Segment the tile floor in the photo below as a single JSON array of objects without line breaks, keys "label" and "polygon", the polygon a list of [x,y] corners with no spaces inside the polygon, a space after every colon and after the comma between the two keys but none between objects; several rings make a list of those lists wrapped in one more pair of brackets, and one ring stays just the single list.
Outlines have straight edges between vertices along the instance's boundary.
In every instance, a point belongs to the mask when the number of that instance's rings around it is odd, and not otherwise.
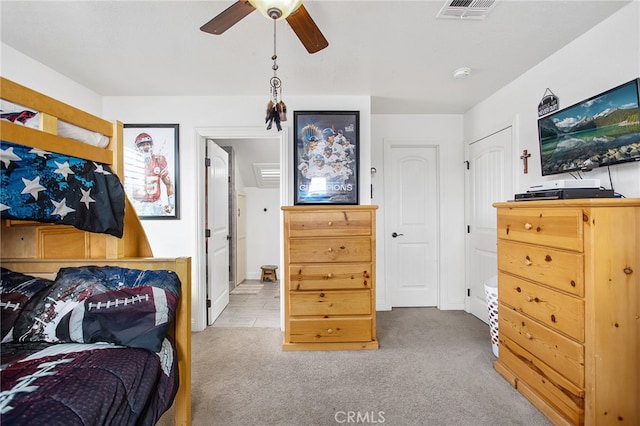
[{"label": "tile floor", "polygon": [[[279,281],[273,282],[263,282],[263,288],[256,294],[230,294],[230,300],[228,305],[216,320],[213,325],[215,327],[263,327],[280,328],[280,288]],[[243,284],[260,284],[259,280],[246,280]]]}]

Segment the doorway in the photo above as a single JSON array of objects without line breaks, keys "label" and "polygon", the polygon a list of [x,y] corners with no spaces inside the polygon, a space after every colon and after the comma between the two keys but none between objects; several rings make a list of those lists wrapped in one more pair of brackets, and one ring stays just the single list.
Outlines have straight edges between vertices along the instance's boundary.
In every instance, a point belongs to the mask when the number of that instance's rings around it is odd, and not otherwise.
[{"label": "doorway", "polygon": [[[288,137],[288,129],[284,128],[281,132],[267,131],[261,128],[249,127],[245,128],[195,128],[199,142],[197,148],[199,157],[204,159],[204,148],[206,140],[210,139],[215,141],[218,145],[226,145],[229,141],[234,142],[240,140],[257,140],[270,145],[278,155],[280,165],[287,164],[292,155],[293,150]],[[203,284],[196,284],[193,289],[193,330],[203,330],[206,326],[206,288],[203,281],[196,278],[195,282]],[[289,204],[292,196],[288,189],[291,185],[291,172],[281,165],[280,176],[280,183],[276,197],[280,197],[276,202],[278,206]],[[198,263],[198,269],[196,273],[201,277],[206,277],[206,253],[204,249],[197,253]],[[204,248],[206,244],[205,232],[197,232],[196,236],[199,246]],[[279,223],[277,227],[278,239],[282,248],[282,227],[281,212],[278,211]],[[205,180],[204,173],[198,168],[197,174],[198,178],[198,185],[204,192],[204,184]],[[204,229],[205,218],[198,215],[198,220],[195,225],[199,230]],[[283,254],[281,248],[276,256],[278,264],[282,264]],[[205,211],[203,196],[198,202],[200,211]],[[248,265],[247,270],[252,268]]]},{"label": "doorway", "polygon": [[246,194],[243,188],[237,188],[236,183],[237,179],[236,174],[236,154],[233,146],[223,140],[222,143],[226,143],[221,148],[226,151],[229,157],[228,168],[228,195],[229,247],[229,292],[233,291],[237,285],[245,281],[246,267]]},{"label": "doorway", "polygon": [[[230,265],[229,284],[231,291],[245,280],[253,281],[260,278],[261,264],[279,264],[278,249],[280,245],[278,232],[280,219],[280,173],[279,138],[262,139],[238,138],[236,139],[217,139],[216,143],[230,154],[229,169],[229,208],[230,240]],[[265,175],[271,176],[268,180]]]}]

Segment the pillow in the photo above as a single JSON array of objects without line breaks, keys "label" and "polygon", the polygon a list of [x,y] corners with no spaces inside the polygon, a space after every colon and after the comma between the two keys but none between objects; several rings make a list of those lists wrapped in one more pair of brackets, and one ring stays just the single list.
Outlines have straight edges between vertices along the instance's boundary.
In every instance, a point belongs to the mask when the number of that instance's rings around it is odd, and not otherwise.
[{"label": "pillow", "polygon": [[16,321],[23,310],[28,301],[41,291],[53,284],[53,281],[47,279],[39,278],[11,271],[5,268],[0,268],[0,311],[1,315],[0,320],[0,340],[5,341],[13,341],[12,331]]},{"label": "pillow", "polygon": [[175,272],[162,270],[146,271],[109,266],[105,267],[86,266],[74,268],[61,268],[52,287],[34,302],[38,306],[28,315],[21,315],[16,323],[15,335],[20,341],[73,342],[86,343],[105,342],[126,346],[144,348],[158,353],[174,318],[180,294],[180,282]]}]

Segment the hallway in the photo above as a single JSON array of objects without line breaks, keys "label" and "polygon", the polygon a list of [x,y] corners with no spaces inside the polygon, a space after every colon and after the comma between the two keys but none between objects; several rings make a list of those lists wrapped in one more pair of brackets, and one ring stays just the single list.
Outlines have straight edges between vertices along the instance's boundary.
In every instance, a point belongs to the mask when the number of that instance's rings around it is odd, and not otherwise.
[{"label": "hallway", "polygon": [[229,303],[214,323],[212,327],[259,327],[280,328],[280,281],[260,283],[260,280],[246,280],[240,285],[246,285],[249,287],[263,286],[253,294],[235,294],[231,291]]}]

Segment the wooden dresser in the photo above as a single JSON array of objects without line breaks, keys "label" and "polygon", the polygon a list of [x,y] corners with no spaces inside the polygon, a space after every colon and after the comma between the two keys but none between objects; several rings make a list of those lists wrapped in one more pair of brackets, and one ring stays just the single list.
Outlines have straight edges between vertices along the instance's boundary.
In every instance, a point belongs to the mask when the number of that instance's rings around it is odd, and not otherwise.
[{"label": "wooden dresser", "polygon": [[352,206],[294,206],[282,207],[284,214],[284,232],[285,250],[283,274],[285,287],[284,296],[285,328],[283,346],[283,351],[306,350],[344,350],[377,349],[376,326],[375,269],[375,215],[377,206],[356,205]]},{"label": "wooden dresser", "polygon": [[496,203],[498,240],[499,357],[494,368],[549,418],[556,425],[640,425],[640,199],[589,199],[583,200],[536,201]]}]

